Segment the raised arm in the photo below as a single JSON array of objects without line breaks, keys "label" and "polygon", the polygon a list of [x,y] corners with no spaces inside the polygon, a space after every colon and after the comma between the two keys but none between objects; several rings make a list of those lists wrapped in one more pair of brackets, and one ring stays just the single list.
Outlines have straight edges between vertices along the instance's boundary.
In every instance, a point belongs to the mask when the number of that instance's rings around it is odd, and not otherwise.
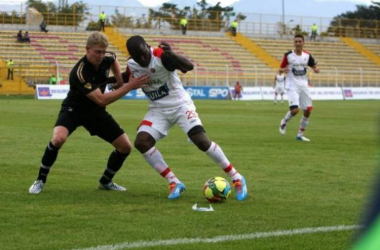
[{"label": "raised arm", "polygon": [[167,42],[161,42],[159,45],[160,48],[164,50],[164,52],[162,55],[162,62],[166,69],[170,71],[175,71],[173,70],[177,69],[184,73],[193,70],[194,66],[186,57],[177,54],[173,51],[172,50],[170,46]]}]

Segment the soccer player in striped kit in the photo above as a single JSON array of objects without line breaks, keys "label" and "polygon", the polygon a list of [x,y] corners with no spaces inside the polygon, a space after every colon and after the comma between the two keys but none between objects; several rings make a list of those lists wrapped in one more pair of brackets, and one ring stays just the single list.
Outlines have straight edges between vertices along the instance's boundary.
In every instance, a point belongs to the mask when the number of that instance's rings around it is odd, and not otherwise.
[{"label": "soccer player in striped kit", "polygon": [[187,135],[190,140],[203,152],[223,169],[225,173],[231,177],[236,194],[236,199],[242,201],[246,199],[248,194],[245,178],[237,171],[227,158],[219,145],[209,139],[198,115],[194,104],[190,96],[184,88],[176,71],[179,70],[185,73],[193,69],[193,65],[188,59],[173,52],[169,44],[165,42],[161,42],[158,48],[154,49],[147,45],[143,37],[139,36],[131,36],[127,42],[127,49],[131,56],[127,63],[127,79],[131,74],[134,78],[145,74],[150,77],[147,87],[141,87],[149,101],[149,109],[142,121],[138,129],[138,133],[134,143],[135,147],[139,150],[145,160],[163,177],[168,181],[170,190],[169,199],[177,199],[185,189],[185,185],[180,181],[169,167],[160,152],[155,146],[157,141],[167,136],[169,129],[174,125],[178,125]]},{"label": "soccer player in striped kit", "polygon": [[315,73],[319,73],[320,71],[315,60],[309,52],[303,50],[304,44],[304,36],[297,34],[294,38],[294,50],[290,51],[285,54],[280,67],[280,72],[286,73],[287,75],[285,83],[285,89],[288,97],[289,105],[289,110],[281,121],[280,124],[279,130],[282,135],[285,135],[287,122],[297,115],[299,109],[303,109],[303,115],[301,119],[298,133],[295,140],[306,141],[311,141],[303,135],[309,122],[309,119],[312,108],[312,100],[309,91],[308,86],[307,67],[310,67]]}]

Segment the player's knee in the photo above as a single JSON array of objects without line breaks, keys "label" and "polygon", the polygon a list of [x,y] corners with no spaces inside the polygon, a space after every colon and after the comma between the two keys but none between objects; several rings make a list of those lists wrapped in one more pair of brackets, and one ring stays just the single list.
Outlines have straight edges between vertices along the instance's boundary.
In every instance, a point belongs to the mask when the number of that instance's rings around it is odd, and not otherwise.
[{"label": "player's knee", "polygon": [[148,143],[143,141],[144,140],[140,140],[136,138],[136,140],[134,142],[134,146],[139,152],[143,154],[144,153],[149,150],[150,147],[149,147]]},{"label": "player's knee", "polygon": [[51,142],[52,142],[53,145],[58,148],[61,148],[65,142],[66,142],[67,138],[66,136],[58,135],[56,136],[54,136]]},{"label": "player's knee", "polygon": [[116,148],[117,151],[123,154],[129,154],[132,150],[132,146],[130,142],[128,141],[129,142],[125,143],[122,145]]},{"label": "player's knee", "polygon": [[188,136],[191,140],[201,151],[206,152],[209,148],[211,146],[211,142],[210,140],[205,133],[203,126],[199,125],[194,127],[187,133],[188,135]]},{"label": "player's knee", "polygon": [[297,105],[293,105],[289,107],[290,110],[292,115],[294,115],[298,114],[299,110],[299,107]]},{"label": "player's knee", "polygon": [[143,132],[140,133],[139,132],[134,142],[134,147],[142,154],[146,152],[155,145],[155,140],[152,136],[147,133]]}]

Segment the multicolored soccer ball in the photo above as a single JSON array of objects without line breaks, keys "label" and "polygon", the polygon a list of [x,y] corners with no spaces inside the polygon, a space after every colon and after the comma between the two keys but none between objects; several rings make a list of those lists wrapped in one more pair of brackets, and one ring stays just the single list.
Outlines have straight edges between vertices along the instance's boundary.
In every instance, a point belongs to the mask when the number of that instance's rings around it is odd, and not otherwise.
[{"label": "multicolored soccer ball", "polygon": [[231,192],[231,187],[228,181],[225,179],[221,177],[213,177],[206,181],[206,182],[203,187],[203,192],[205,197],[208,201],[212,203],[225,201],[230,196]]}]

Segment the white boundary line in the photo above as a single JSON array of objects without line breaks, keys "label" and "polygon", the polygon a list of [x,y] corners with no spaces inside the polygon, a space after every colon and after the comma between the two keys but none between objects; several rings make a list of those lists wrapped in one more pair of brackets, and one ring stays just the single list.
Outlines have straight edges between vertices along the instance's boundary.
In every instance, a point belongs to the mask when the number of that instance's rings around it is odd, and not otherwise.
[{"label": "white boundary line", "polygon": [[127,242],[113,245],[105,245],[87,248],[77,249],[74,250],[113,250],[135,248],[142,248],[159,246],[180,245],[185,244],[208,243],[215,243],[227,241],[249,240],[256,239],[273,237],[284,236],[298,235],[305,234],[311,234],[323,232],[343,231],[352,230],[356,230],[362,227],[358,225],[339,225],[339,226],[308,228],[297,229],[266,232],[261,232],[249,234],[235,235],[231,235],[219,236],[211,238],[184,238],[164,240],[150,241]]}]

